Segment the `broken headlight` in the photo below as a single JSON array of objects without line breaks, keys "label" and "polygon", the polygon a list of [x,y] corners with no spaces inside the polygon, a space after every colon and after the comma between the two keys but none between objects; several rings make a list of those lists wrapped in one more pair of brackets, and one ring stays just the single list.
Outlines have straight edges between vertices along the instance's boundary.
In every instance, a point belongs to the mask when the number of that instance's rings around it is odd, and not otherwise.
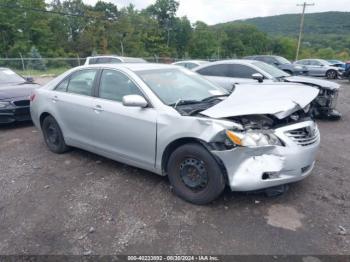
[{"label": "broken headlight", "polygon": [[269,145],[279,146],[283,146],[283,145],[280,139],[275,135],[271,132],[265,131],[266,130],[262,131],[253,130],[245,132],[239,132],[228,130],[226,130],[226,135],[232,143],[239,146],[250,147],[271,146]]}]

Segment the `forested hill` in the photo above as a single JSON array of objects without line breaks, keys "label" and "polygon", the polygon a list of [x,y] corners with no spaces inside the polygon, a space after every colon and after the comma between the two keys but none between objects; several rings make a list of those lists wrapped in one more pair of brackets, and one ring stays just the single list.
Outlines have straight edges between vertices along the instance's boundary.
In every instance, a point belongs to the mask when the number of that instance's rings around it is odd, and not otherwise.
[{"label": "forested hill", "polygon": [[[337,35],[350,33],[350,12],[325,12],[323,13],[313,13],[305,15],[305,33],[308,34],[337,34]],[[248,24],[256,26],[258,29],[271,35],[283,35],[290,36],[297,35],[299,31],[300,19],[300,14],[285,14],[287,15],[282,15],[267,17],[262,17],[243,20],[239,20],[227,23],[225,24]],[[223,25],[220,24],[216,26]]]}]

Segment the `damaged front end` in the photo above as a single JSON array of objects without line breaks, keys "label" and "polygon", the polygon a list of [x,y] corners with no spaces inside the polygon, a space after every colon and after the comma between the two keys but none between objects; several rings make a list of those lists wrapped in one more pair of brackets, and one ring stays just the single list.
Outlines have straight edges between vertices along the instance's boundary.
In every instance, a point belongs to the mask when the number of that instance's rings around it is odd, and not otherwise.
[{"label": "damaged front end", "polygon": [[319,118],[324,118],[334,120],[338,120],[342,117],[341,113],[336,110],[337,103],[339,94],[339,90],[337,89],[333,90],[325,89],[321,89],[320,87],[320,92],[318,97],[314,100],[312,108],[313,108],[313,116]]},{"label": "damaged front end", "polygon": [[319,89],[319,94],[312,104],[312,113],[313,117],[322,118],[333,120],[338,120],[342,117],[341,113],[336,110],[337,103],[338,99],[340,86],[333,82],[325,80],[312,78],[308,77],[293,76],[287,77],[283,79],[285,82],[298,83],[314,87]]},{"label": "damaged front end", "polygon": [[[215,129],[215,133],[209,131],[214,129],[205,129],[207,132],[201,132],[198,137],[205,142],[207,148],[219,162],[227,175],[229,185],[232,191],[252,191],[279,186],[302,180],[310,174],[314,166],[316,155],[320,142],[320,135],[316,124],[312,119],[311,104],[319,94],[319,90],[301,85],[288,84],[284,86],[266,85],[262,88],[256,85],[238,85],[230,96],[209,105],[196,104],[189,106],[183,106],[175,108],[184,116],[195,116],[197,121],[212,121],[217,128],[222,120],[222,127]],[[190,127],[194,130],[194,124]]]},{"label": "damaged front end", "polygon": [[[232,191],[250,191],[274,187],[302,180],[310,174],[314,166],[316,155],[320,141],[320,136],[316,124],[311,120],[302,119],[301,121],[285,120],[290,123],[286,125],[281,125],[279,121],[274,122],[272,116],[248,116],[249,119],[241,118],[249,124],[244,126],[244,131],[240,130],[227,130],[214,139],[211,144],[212,152],[225,166],[228,177],[230,187]],[[254,123],[252,126],[251,118],[254,117],[261,123]]]}]

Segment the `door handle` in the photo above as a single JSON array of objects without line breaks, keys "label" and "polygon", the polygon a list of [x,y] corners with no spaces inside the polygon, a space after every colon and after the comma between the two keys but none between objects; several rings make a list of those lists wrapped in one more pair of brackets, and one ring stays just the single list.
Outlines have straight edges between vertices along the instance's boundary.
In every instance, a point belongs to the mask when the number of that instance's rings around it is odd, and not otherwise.
[{"label": "door handle", "polygon": [[55,95],[52,99],[52,102],[55,103],[58,101],[59,101],[58,96]]},{"label": "door handle", "polygon": [[96,112],[99,113],[99,112],[103,112],[105,110],[103,110],[101,105],[94,105],[96,106],[92,109]]}]

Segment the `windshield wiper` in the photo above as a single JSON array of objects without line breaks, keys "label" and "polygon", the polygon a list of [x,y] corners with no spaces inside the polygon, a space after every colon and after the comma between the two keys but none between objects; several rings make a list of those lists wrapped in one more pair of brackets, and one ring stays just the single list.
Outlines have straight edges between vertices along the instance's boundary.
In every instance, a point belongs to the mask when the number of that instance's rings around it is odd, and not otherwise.
[{"label": "windshield wiper", "polygon": [[168,105],[174,107],[175,110],[176,108],[176,107],[180,105],[184,105],[193,104],[199,103],[202,101],[194,100],[189,100],[179,99],[176,103],[170,104]]},{"label": "windshield wiper", "polygon": [[222,94],[220,95],[216,95],[208,97],[200,101],[203,102],[208,102],[213,100],[217,100],[215,99],[222,97],[226,97],[230,95],[228,94]]}]

